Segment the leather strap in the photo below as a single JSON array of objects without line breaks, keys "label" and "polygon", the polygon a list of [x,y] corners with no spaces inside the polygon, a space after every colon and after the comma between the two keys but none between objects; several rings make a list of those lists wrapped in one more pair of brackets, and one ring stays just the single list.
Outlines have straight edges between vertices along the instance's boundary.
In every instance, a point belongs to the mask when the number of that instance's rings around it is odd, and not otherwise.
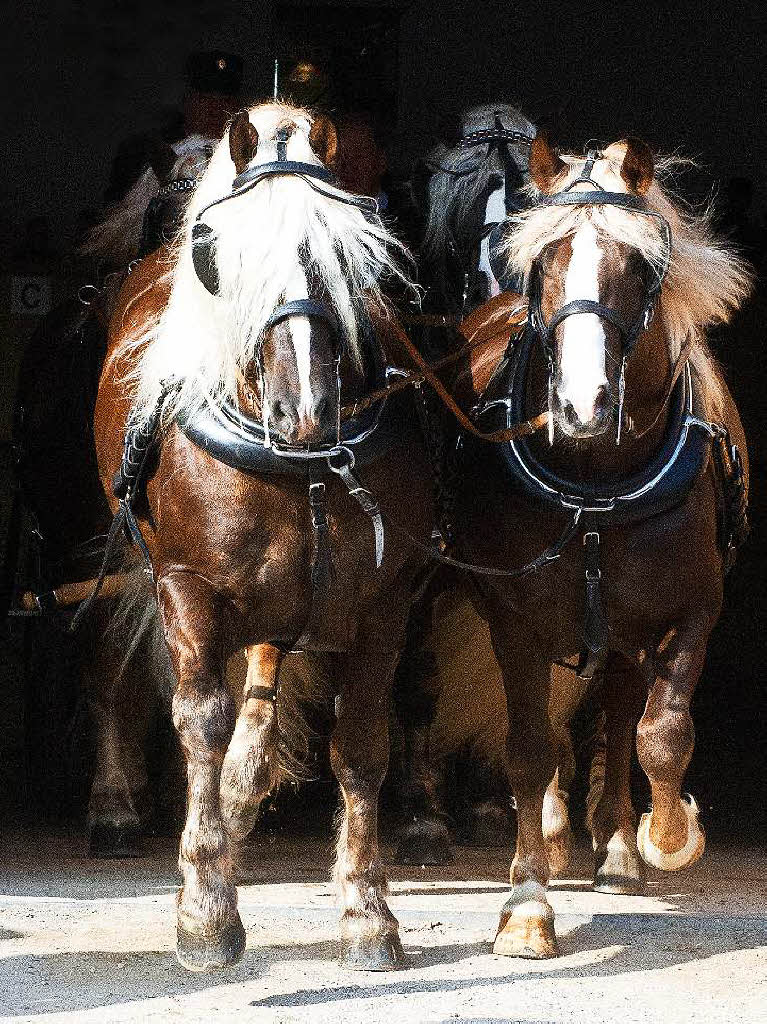
[{"label": "leather strap", "polygon": [[[526,316],[526,304],[524,300],[515,303],[512,309],[508,308],[509,292],[498,298],[506,300],[502,305],[494,300],[482,307],[484,319],[479,320],[476,310],[460,324],[460,318],[455,319],[458,331],[466,340],[466,344],[430,364],[432,371],[441,371],[468,355],[485,342],[499,334],[524,323]],[[418,386],[424,382],[425,378],[422,373],[402,371],[402,375],[376,390],[343,406],[341,410],[342,421],[356,416],[384,398],[412,386]],[[500,309],[494,309],[487,315],[487,307],[493,304],[500,305]],[[401,317],[404,322],[418,322]]]},{"label": "leather strap", "polygon": [[531,435],[546,426],[549,420],[549,412],[544,412],[531,419],[501,430],[486,433],[479,430],[471,420],[458,405],[439,377],[425,360],[404,331],[395,321],[391,321],[389,326],[399,343],[425,380],[433,389],[464,430],[481,440],[496,443],[506,442],[522,436]]},{"label": "leather strap", "polygon": [[339,332],[338,320],[325,305],[317,301],[308,298],[288,301],[275,309],[262,328],[262,335],[277,324],[290,317],[297,316],[320,319],[324,321],[336,336]]},{"label": "leather strap", "polygon": [[314,178],[318,180],[330,183],[335,183],[335,175],[324,166],[297,161],[283,160],[279,160],[255,165],[247,168],[233,179],[232,189],[237,191],[249,185],[254,184],[269,176],[285,174],[302,175]]},{"label": "leather strap", "polygon": [[586,299],[577,299],[559,307],[545,326],[546,336],[546,344],[550,346],[553,334],[557,326],[569,316],[580,314],[594,314],[601,319],[606,320],[614,325],[625,339],[629,336],[631,328],[617,311],[597,301]]}]

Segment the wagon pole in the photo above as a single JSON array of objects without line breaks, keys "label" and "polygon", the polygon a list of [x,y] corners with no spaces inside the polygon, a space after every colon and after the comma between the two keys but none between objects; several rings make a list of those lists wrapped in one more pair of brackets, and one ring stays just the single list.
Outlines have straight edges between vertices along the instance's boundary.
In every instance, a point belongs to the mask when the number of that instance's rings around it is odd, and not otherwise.
[{"label": "wagon pole", "polygon": [[[20,617],[41,615],[82,602],[93,590],[96,580],[92,579],[71,583],[65,583],[50,591],[38,594],[33,591],[26,591],[21,594],[19,606],[10,610],[8,614],[12,617]],[[128,574],[116,573],[105,577],[98,598],[111,598],[119,596],[124,592],[129,580]]]}]

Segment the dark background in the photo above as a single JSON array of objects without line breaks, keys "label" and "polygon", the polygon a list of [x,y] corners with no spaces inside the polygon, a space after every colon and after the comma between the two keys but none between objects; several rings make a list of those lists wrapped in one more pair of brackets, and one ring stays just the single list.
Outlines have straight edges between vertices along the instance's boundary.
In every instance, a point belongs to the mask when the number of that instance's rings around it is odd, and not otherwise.
[{"label": "dark background", "polygon": [[[766,96],[763,66],[767,9],[762,3],[657,2],[597,4],[543,1],[535,3],[482,0],[424,2],[397,4],[293,4],[305,11],[315,40],[332,35],[338,68],[354,42],[355,14],[374,18],[399,12],[399,63],[389,62],[395,127],[390,156],[403,166],[424,147],[445,117],[463,105],[488,98],[517,100],[532,119],[554,124],[557,143],[580,146],[589,136],[611,140],[634,132],[656,147],[699,157],[717,180],[740,174],[754,179],[763,209],[767,144],[762,122]],[[268,0],[228,3],[217,0],[48,0],[43,4],[21,0],[3,24],[0,57],[5,83],[0,95],[4,141],[2,217],[15,226],[32,212],[47,212],[62,242],[71,237],[77,211],[98,199],[116,143],[127,134],[156,127],[182,94],[181,70],[186,53],[197,48],[220,47],[242,55],[246,64],[246,96],[270,87],[273,56],[302,49],[301,29]],[[362,74],[357,87],[368,87]]]},{"label": "dark background", "polygon": [[[763,237],[767,184],[767,140],[764,129],[767,5],[693,2],[624,4],[473,2],[364,4],[223,3],[218,0],[97,0],[78,4],[49,0],[45,4],[19,3],[4,24],[0,48],[4,186],[0,204],[0,253],[5,276],[0,290],[3,372],[0,390],[0,429],[7,440],[19,352],[35,321],[13,315],[6,276],[13,271],[13,250],[31,217],[44,216],[49,224],[52,267],[71,245],[81,211],[98,209],[116,145],[129,133],[159,130],[181,100],[183,59],[191,50],[221,47],[244,57],[246,100],[270,92],[275,55],[285,67],[294,58],[318,59],[349,95],[376,107],[394,173],[404,173],[461,107],[490,99],[518,102],[530,119],[544,125],[555,143],[579,150],[589,137],[607,142],[636,133],[657,149],[697,157],[701,168],[685,177],[684,186],[693,198],[726,193],[726,184],[734,175],[751,179],[755,195],[748,216],[751,239]],[[696,703],[697,749],[689,780],[710,825],[750,836],[765,825],[764,569],[767,544],[764,528],[764,437],[763,418],[765,300],[762,286],[739,320],[715,342],[746,423],[753,460],[752,538],[729,582],[726,607],[713,641]],[[0,729],[0,780],[6,801],[34,809],[36,796],[25,788],[26,736],[34,713],[22,656],[43,642],[38,627],[24,633],[18,624],[4,627],[0,677],[5,721]],[[61,714],[83,714],[71,692],[62,699]],[[87,764],[87,750],[68,754],[73,765]],[[3,464],[2,488],[9,482],[8,467]],[[51,764],[63,771],[51,750]]]}]

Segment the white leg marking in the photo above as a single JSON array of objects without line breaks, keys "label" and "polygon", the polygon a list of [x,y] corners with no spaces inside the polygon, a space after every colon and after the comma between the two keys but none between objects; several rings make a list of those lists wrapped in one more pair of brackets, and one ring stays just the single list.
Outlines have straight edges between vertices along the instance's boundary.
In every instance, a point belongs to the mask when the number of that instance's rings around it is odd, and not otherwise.
[{"label": "white leg marking", "polygon": [[688,821],[688,835],[685,845],[676,853],[665,853],[654,844],[650,838],[651,812],[642,815],[638,831],[638,849],[644,861],[652,866],[665,871],[677,871],[694,863],[702,856],[705,846],[705,836],[699,821],[699,808],[693,797],[689,794],[680,801]]},{"label": "white leg marking", "polygon": [[[560,370],[561,380],[558,390],[561,402],[570,401],[581,423],[589,423],[594,417],[595,398],[600,387],[607,386],[605,358],[605,335],[602,322],[596,314],[585,313],[569,317],[564,322]],[[581,298],[599,301],[598,269],[603,255],[595,228],[589,221],[582,223],[572,240],[572,254],[565,280],[565,304]]]}]

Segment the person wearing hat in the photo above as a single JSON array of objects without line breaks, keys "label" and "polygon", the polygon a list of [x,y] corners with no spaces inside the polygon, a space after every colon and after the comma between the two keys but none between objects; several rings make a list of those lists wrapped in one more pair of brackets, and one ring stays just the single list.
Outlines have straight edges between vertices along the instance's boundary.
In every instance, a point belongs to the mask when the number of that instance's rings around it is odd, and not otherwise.
[{"label": "person wearing hat", "polygon": [[[185,61],[184,72],[185,89],[180,110],[167,122],[161,134],[164,141],[172,143],[193,134],[209,138],[220,138],[228,120],[239,108],[242,85],[243,61],[239,56],[220,50],[192,52]],[[147,166],[154,142],[147,134],[134,134],[122,140],[117,149],[111,168],[109,183],[104,194],[104,203],[108,205],[118,202],[125,196]]]}]

